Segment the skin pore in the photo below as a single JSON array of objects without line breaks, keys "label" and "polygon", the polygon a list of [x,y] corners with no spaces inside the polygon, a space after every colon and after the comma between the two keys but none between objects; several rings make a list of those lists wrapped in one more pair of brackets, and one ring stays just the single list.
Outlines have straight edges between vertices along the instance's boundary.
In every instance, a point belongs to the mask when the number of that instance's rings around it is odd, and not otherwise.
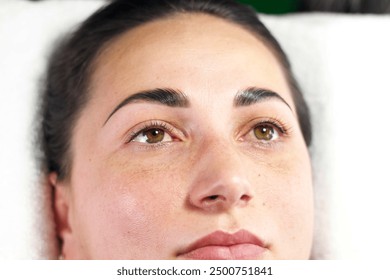
[{"label": "skin pore", "polygon": [[168,259],[202,257],[194,254],[182,254],[197,240],[216,231],[232,234],[244,229],[263,241],[263,251],[257,254],[232,254],[216,250],[211,258],[276,259],[308,259],[311,250],[313,226],[313,209],[310,158],[298,124],[296,111],[287,82],[276,58],[261,40],[239,26],[209,15],[197,14],[182,14],[142,25],[123,34],[105,46],[96,61],[90,83],[89,100],[76,123],[71,142],[71,174],[65,181],[58,181],[55,173],[50,174],[51,184],[55,186],[55,208],[58,232],[63,243],[62,252],[64,259]]}]

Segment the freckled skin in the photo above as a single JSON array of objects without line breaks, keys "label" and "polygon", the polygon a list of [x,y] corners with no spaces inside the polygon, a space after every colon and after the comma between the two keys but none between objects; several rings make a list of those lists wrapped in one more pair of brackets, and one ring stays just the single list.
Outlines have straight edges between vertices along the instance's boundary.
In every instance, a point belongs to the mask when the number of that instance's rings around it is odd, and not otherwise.
[{"label": "freckled skin", "polygon": [[[58,182],[54,173],[50,178],[56,187],[55,206],[60,237],[63,241],[63,256],[69,259],[175,259],[181,250],[200,238],[217,230],[233,233],[241,229],[248,230],[266,242],[267,250],[259,259],[307,259],[310,253],[313,228],[313,210],[310,160],[298,123],[290,91],[277,60],[261,41],[240,27],[211,16],[197,14],[177,16],[143,25],[124,34],[109,44],[97,59],[91,82],[91,98],[77,122],[72,137],[72,167],[70,179]],[[190,101],[190,108],[173,108],[161,105],[141,103],[127,105],[116,112],[104,126],[105,119],[117,105],[132,93],[152,88],[173,88],[182,90]],[[167,122],[174,127],[174,140],[152,148],[146,143],[123,141],[135,126],[151,120]],[[248,123],[257,118],[278,118],[289,127],[289,136],[282,135],[270,145],[260,145]],[[233,100],[237,91],[252,86],[269,89],[278,93],[291,105],[292,112],[284,103],[272,100],[241,108],[234,108]]]}]

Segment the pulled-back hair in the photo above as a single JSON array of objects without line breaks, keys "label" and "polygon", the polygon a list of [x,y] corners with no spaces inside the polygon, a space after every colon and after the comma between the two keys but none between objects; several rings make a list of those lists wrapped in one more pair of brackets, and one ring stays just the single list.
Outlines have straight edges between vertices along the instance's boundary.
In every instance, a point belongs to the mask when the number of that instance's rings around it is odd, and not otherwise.
[{"label": "pulled-back hair", "polygon": [[250,32],[265,44],[276,57],[281,65],[290,88],[297,111],[300,127],[307,146],[311,143],[311,127],[308,109],[297,83],[292,73],[288,59],[278,43],[269,31],[259,20],[256,12],[249,7],[238,3],[232,0],[147,0],[117,0],[108,4],[93,14],[74,31],[61,41],[52,54],[49,61],[42,95],[41,114],[41,124],[39,138],[43,155],[42,164],[46,173],[56,172],[60,181],[70,176],[71,157],[71,141],[73,130],[82,110],[90,98],[89,92],[90,80],[94,62],[100,51],[116,37],[131,29],[152,21],[169,17],[183,13],[202,13],[217,17],[238,25]]}]

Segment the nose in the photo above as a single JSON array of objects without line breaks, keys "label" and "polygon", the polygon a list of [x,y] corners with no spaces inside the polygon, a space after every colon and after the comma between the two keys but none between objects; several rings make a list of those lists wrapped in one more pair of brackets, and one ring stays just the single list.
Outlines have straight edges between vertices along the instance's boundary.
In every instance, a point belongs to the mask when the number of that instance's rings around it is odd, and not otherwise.
[{"label": "nose", "polygon": [[253,197],[253,190],[246,175],[249,170],[245,169],[245,165],[240,156],[234,149],[220,148],[213,146],[202,152],[193,168],[194,179],[191,183],[189,194],[189,201],[192,206],[202,210],[211,212],[226,211],[235,207],[245,207]]}]

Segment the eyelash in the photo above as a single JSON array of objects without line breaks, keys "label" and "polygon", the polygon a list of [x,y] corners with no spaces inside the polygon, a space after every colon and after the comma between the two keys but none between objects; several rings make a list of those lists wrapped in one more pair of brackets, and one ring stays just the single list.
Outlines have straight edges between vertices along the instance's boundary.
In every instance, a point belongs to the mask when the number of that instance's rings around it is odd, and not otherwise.
[{"label": "eyelash", "polygon": [[[134,131],[130,132],[130,135],[126,138],[125,145],[133,141],[137,136],[143,132],[154,128],[163,130],[170,135],[174,139],[179,137],[175,137],[175,129],[169,124],[165,122],[157,120],[153,120],[143,124],[140,128],[136,128]],[[244,135],[247,135],[253,131],[257,127],[263,125],[269,125],[275,129],[276,129],[280,137],[286,137],[290,136],[292,128],[278,118],[264,118],[260,121],[256,121]],[[265,145],[269,146],[275,144],[275,142],[280,141],[280,138],[272,141],[263,141],[257,140],[257,144],[264,146]],[[146,146],[154,146],[154,147],[166,144],[168,142],[160,142],[162,143],[149,144]]]},{"label": "eyelash", "polygon": [[261,126],[269,126],[276,131],[277,135],[277,138],[273,140],[268,141],[257,139],[253,142],[254,145],[261,148],[265,148],[269,149],[276,148],[276,146],[284,141],[291,135],[292,131],[292,127],[288,125],[284,122],[282,121],[278,118],[265,118],[258,122],[250,128],[250,130],[245,134],[247,135],[250,133],[254,133],[255,128]]},{"label": "eyelash", "polygon": [[[145,123],[142,127],[136,129],[135,131],[130,132],[130,135],[126,141],[126,143],[128,143],[135,139],[138,135],[144,131],[149,130],[154,128],[163,130],[169,134],[170,134],[173,139],[175,137],[171,135],[175,134],[174,133],[174,130],[172,126],[169,125],[165,122],[164,122],[156,120]],[[153,144],[156,145],[160,145],[158,144]]]},{"label": "eyelash", "polygon": [[282,136],[289,136],[291,132],[291,127],[277,118],[265,118],[260,121],[255,123],[256,124],[252,126],[251,129],[253,129],[258,126],[263,125],[267,125],[267,124],[272,126],[275,127]]}]

